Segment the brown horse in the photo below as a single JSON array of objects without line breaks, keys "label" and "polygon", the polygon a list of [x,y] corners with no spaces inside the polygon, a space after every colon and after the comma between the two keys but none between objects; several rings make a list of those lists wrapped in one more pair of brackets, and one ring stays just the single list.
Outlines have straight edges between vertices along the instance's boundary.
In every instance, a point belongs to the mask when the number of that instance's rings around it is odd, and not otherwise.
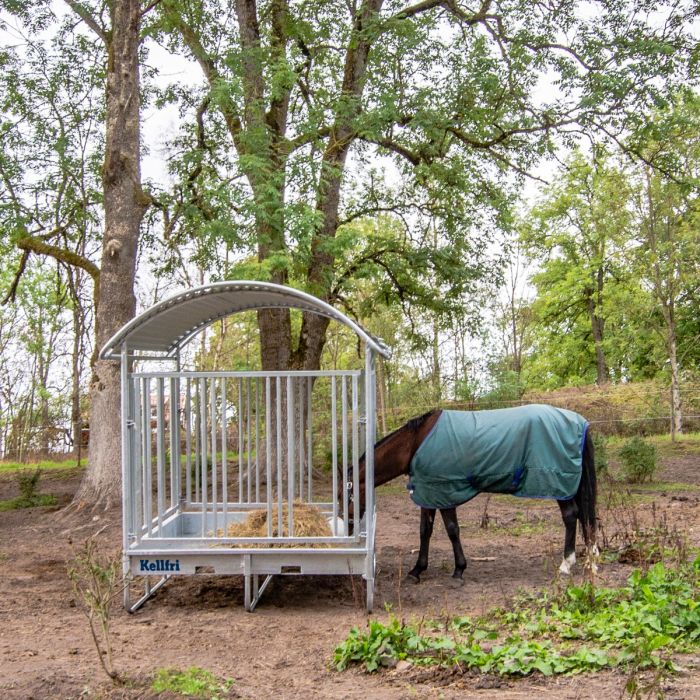
[{"label": "brown horse", "polygon": [[[565,528],[564,554],[560,569],[561,574],[569,574],[576,560],[575,549],[577,521],[581,523],[584,540],[589,552],[598,553],[595,543],[596,525],[596,478],[593,446],[589,431],[585,429],[581,447],[581,474],[576,493],[570,498],[559,498],[545,494],[541,496],[555,498],[560,508]],[[403,426],[379,440],[374,447],[374,460],[375,486],[381,485],[403,474],[408,474],[415,454],[436,425],[443,412],[437,409],[410,420]],[[449,507],[421,507],[420,530],[420,547],[417,563],[407,575],[417,583],[428,565],[429,544],[433,529],[436,511],[439,510],[454,552],[455,565],[453,578],[461,581],[467,563],[461,544],[456,508],[459,502]],[[360,460],[360,502],[361,516],[364,511],[365,457]],[[479,488],[480,492],[514,493],[509,489]],[[496,415],[502,411],[492,411]]]}]

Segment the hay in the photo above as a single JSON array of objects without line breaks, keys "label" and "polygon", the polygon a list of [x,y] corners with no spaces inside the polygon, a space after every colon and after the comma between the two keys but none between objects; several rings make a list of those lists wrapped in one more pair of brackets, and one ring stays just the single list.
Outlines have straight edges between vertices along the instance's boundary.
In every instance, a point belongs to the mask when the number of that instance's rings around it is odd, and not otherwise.
[{"label": "hay", "polygon": [[[332,533],[327,517],[315,506],[296,501],[293,505],[293,537],[331,537]],[[225,535],[222,527],[215,532],[217,537],[229,537],[264,538],[268,537],[267,509],[257,509],[250,511],[246,520],[229,524]],[[278,510],[276,506],[272,509],[272,537],[289,537],[288,518],[288,505],[283,504],[282,529],[281,534],[278,521]],[[268,546],[330,546],[322,543],[317,544],[281,545],[272,543]]]}]

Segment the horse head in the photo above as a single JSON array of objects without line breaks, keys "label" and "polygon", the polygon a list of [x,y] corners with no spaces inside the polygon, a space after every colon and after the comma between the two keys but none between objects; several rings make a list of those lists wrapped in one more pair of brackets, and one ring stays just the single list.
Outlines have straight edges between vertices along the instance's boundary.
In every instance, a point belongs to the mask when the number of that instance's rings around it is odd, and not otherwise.
[{"label": "horse head", "polygon": [[[404,425],[377,441],[374,446],[374,487],[379,486],[403,474],[408,474],[412,458],[418,448],[432,428],[441,414],[441,410],[434,410],[410,420]],[[348,516],[350,531],[352,532],[355,508],[355,490],[353,481],[344,482],[341,476],[337,496],[339,505],[343,501],[346,490],[348,495]],[[366,507],[366,455],[362,454],[358,463],[358,479],[359,519],[363,518]]]}]

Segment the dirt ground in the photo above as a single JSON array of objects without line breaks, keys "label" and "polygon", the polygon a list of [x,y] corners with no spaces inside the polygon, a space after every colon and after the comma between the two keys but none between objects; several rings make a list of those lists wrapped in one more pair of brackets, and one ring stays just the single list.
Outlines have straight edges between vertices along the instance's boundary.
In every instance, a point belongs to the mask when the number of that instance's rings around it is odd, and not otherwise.
[{"label": "dirt ground", "polygon": [[[129,688],[113,688],[101,671],[85,618],[76,603],[66,571],[72,556],[69,540],[79,543],[98,530],[102,549],[117,551],[120,545],[120,512],[65,515],[55,507],[0,513],[0,698],[162,698],[149,689],[148,680],[158,669],[200,666],[233,681],[230,698],[324,698],[375,699],[443,698],[558,699],[622,697],[626,678],[621,671],[548,679],[538,675],[520,680],[399,668],[368,675],[356,668],[340,673],[331,668],[332,652],[353,626],[365,627],[363,581],[346,577],[277,577],[253,614],[243,611],[243,578],[205,575],[173,579],[133,616],[117,608],[114,621],[115,666],[134,681]],[[395,482],[378,493],[376,618],[387,619],[389,610],[407,620],[481,614],[507,601],[515,592],[547,586],[555,580],[564,535],[557,506],[549,502],[493,497],[488,503],[489,529],[479,528],[487,497],[481,496],[459,510],[462,536],[469,563],[463,587],[455,587],[450,576],[453,563],[450,544],[439,522],[436,526],[429,569],[418,586],[404,578],[417,556],[419,510],[411,504],[401,482]],[[686,533],[690,545],[700,547],[700,455],[682,450],[666,461],[660,478],[692,485],[687,489],[653,492],[631,513],[609,508],[601,498],[600,516],[605,537],[613,546],[633,516],[648,524],[653,520]],[[679,658],[684,671],[667,682],[663,689],[667,699],[700,698],[700,656]],[[44,475],[41,491],[58,495],[60,506],[68,503],[81,475],[71,472]],[[625,581],[633,566],[607,562],[600,570],[601,584],[615,585]],[[0,477],[0,500],[17,495],[16,480],[8,474]],[[575,581],[583,575],[577,566]]]}]

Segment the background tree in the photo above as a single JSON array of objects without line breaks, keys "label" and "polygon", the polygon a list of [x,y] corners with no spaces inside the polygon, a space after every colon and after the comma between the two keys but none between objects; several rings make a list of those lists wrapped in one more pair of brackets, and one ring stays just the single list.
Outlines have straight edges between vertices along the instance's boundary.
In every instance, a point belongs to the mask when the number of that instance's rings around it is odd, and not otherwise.
[{"label": "background tree", "polygon": [[577,334],[583,327],[584,333],[580,341],[592,345],[596,383],[602,385],[610,380],[609,360],[606,356],[605,328],[608,285],[616,284],[622,275],[621,255],[629,239],[632,217],[629,188],[625,173],[611,163],[604,152],[598,151],[590,162],[578,151],[570,158],[552,186],[546,189],[542,201],[532,209],[521,239],[529,254],[541,260],[540,270],[531,278],[538,291],[535,311],[543,325],[551,327],[556,335],[566,332]]},{"label": "background tree", "polygon": [[[75,15],[92,35],[67,31],[65,25],[58,31],[54,44],[67,37],[72,40],[74,56],[52,53],[50,62],[42,63],[40,46],[36,71],[51,67],[52,73],[29,83],[46,87],[46,94],[37,95],[29,90],[15,96],[38,98],[41,106],[50,110],[49,116],[36,109],[36,118],[32,120],[32,109],[17,109],[11,102],[11,83],[7,95],[8,114],[17,116],[3,127],[18,142],[29,123],[29,131],[54,130],[44,135],[46,150],[59,160],[59,175],[66,184],[42,182],[36,190],[51,201],[37,212],[27,208],[27,198],[13,189],[11,176],[18,174],[6,166],[3,170],[5,196],[13,213],[13,239],[23,252],[9,297],[13,295],[31,253],[50,256],[64,264],[81,268],[91,276],[94,289],[96,351],[135,313],[134,283],[141,221],[150,200],[141,189],[140,160],[140,31],[142,14],[153,7],[135,0],[104,4],[91,4],[65,0]],[[114,362],[94,360],[90,388],[90,444],[89,467],[74,500],[79,505],[109,504],[120,498],[121,445],[119,413],[120,409],[119,370]],[[101,161],[101,191],[99,197],[103,226],[99,268],[79,247],[86,217],[96,196],[93,184],[88,192],[76,173],[90,165]],[[104,158],[92,149],[89,157],[85,152],[91,147],[90,120],[81,93],[93,104],[94,77],[104,80],[103,124]],[[52,5],[44,1],[19,5],[8,3],[10,9],[30,30],[44,29],[55,21]],[[76,153],[77,163],[66,162],[65,152]],[[74,82],[70,79],[76,66],[84,66]],[[14,163],[21,163],[20,150],[16,144]],[[5,53],[5,60],[20,59]]]},{"label": "background tree", "polygon": [[[159,198],[164,218],[178,224],[170,229],[173,256],[191,231],[188,218],[205,223],[205,237],[223,229],[216,221],[236,222],[241,233],[224,235],[257,255],[259,267],[254,276],[299,285],[330,303],[338,303],[348,238],[342,228],[360,217],[388,210],[403,218],[407,238],[421,250],[415,231],[425,230],[423,218],[439,222],[439,251],[463,264],[434,270],[440,293],[431,297],[460,304],[472,280],[484,271],[484,246],[494,228],[508,228],[507,173],[522,173],[554,145],[554,133],[600,130],[615,140],[680,77],[692,42],[684,33],[688,7],[659,4],[658,11],[670,20],[657,30],[645,23],[634,2],[600,6],[586,16],[575,2],[542,6],[524,2],[472,4],[429,0],[408,6],[392,0],[369,0],[353,3],[238,0],[232,8],[215,0],[164,0],[151,30],[171,51],[183,51],[197,62],[206,82],[191,91],[177,85],[166,93],[193,115],[193,127],[178,140],[180,156],[173,158],[172,169],[184,175],[179,196]],[[317,367],[325,341],[327,320],[306,314],[296,338],[286,311],[260,312],[262,367]],[[399,295],[406,294],[393,267],[400,256],[368,247],[364,257],[375,256]],[[544,75],[556,75],[559,94],[545,103],[534,88]],[[377,162],[396,174],[391,184]],[[235,265],[227,274],[244,275]]]},{"label": "background tree", "polygon": [[639,223],[637,238],[639,244],[635,251],[636,269],[644,286],[652,294],[656,310],[664,321],[658,327],[663,339],[670,371],[672,420],[672,435],[682,432],[682,412],[680,381],[678,310],[690,299],[695,299],[700,285],[700,237],[697,232],[700,221],[700,202],[697,188],[700,181],[700,103],[695,95],[685,93],[679,96],[677,103],[664,112],[655,114],[655,122],[648,130],[644,164],[637,170],[635,206]]}]

